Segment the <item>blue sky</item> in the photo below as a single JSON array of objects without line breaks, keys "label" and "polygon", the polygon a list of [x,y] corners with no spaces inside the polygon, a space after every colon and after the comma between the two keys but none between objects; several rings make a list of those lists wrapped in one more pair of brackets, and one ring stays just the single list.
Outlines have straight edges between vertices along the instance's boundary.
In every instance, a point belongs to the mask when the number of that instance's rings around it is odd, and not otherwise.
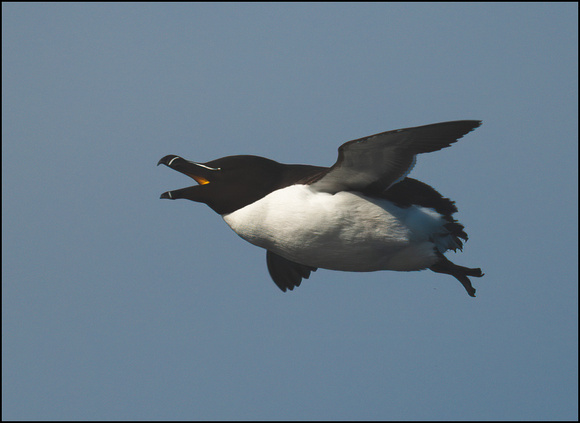
[{"label": "blue sky", "polygon": [[[2,411],[4,419],[259,419],[437,419],[530,419],[578,419],[578,7],[577,3],[249,4],[90,4],[2,3]],[[478,297],[470,298],[454,278],[429,272],[344,273],[320,270],[293,292],[282,294],[267,275],[265,252],[243,241],[207,206],[186,201],[160,201],[161,192],[190,185],[189,179],[155,163],[169,153],[201,162],[232,154],[256,154],[287,163],[334,164],[340,143],[382,131],[457,119],[482,119],[484,125],[447,150],[421,156],[411,176],[430,184],[457,202],[460,220],[471,237],[463,252],[449,256],[456,263],[485,270],[485,277],[475,281]]]}]

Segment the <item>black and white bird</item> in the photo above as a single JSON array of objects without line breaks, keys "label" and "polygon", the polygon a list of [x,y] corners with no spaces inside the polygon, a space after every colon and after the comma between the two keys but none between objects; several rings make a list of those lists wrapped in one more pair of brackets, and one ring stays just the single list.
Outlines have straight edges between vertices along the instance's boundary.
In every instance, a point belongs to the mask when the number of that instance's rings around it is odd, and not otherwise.
[{"label": "black and white bird", "polygon": [[384,132],[344,143],[338,150],[338,161],[330,167],[295,164],[283,164],[263,157],[247,155],[229,156],[203,163],[192,162],[175,155],[164,156],[159,162],[194,179],[198,185],[163,193],[161,199],[186,199],[207,204],[243,239],[266,250],[267,267],[273,280],[282,291],[291,290],[318,268],[342,271],[366,272],[382,270],[411,271],[426,269],[451,275],[460,281],[470,296],[476,296],[469,277],[483,277],[482,269],[457,266],[444,256],[445,251],[461,249],[467,237],[464,227],[451,216],[458,210],[453,202],[425,183],[406,177],[414,166],[418,154],[436,151],[449,146],[480,125],[480,121],[465,120],[439,123]]}]

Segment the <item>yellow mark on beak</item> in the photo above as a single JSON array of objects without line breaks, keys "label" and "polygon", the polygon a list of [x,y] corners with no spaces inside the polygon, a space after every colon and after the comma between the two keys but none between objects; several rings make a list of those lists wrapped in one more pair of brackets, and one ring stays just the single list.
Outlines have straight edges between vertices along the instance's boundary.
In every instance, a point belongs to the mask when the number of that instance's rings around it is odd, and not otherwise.
[{"label": "yellow mark on beak", "polygon": [[210,181],[202,177],[196,176],[197,175],[192,175],[188,174],[188,176],[192,177],[198,183],[201,185],[209,184],[210,182]]}]

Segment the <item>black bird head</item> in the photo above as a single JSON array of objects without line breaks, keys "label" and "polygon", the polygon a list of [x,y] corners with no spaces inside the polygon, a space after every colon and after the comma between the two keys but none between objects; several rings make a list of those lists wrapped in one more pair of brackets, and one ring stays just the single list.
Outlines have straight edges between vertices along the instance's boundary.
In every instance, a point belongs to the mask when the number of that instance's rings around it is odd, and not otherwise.
[{"label": "black bird head", "polygon": [[161,196],[162,199],[187,199],[206,204],[219,214],[227,214],[259,199],[273,191],[280,182],[284,173],[284,165],[262,157],[245,155],[241,156],[230,156],[203,163],[192,162],[175,155],[169,155],[162,158],[157,164],[163,164],[194,179],[198,185],[176,190],[164,192]]}]

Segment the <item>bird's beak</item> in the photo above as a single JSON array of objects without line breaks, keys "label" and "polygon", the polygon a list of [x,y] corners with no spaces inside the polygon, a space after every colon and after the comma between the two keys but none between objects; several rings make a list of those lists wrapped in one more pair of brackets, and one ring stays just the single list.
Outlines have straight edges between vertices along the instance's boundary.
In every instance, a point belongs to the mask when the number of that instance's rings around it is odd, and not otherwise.
[{"label": "bird's beak", "polygon": [[191,197],[199,187],[210,183],[210,172],[220,169],[211,168],[202,164],[189,161],[175,155],[168,155],[159,160],[158,165],[163,164],[194,179],[199,185],[172,191],[168,191],[163,193],[160,198],[171,199],[185,198],[192,199]]}]

